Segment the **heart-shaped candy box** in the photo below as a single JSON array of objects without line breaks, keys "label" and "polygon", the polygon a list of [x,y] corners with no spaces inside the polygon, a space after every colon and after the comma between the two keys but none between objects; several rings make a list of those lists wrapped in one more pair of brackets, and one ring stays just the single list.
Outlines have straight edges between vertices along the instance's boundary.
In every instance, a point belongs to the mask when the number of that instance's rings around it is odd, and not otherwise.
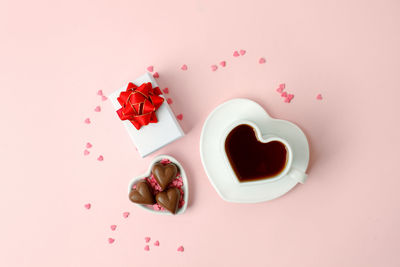
[{"label": "heart-shaped candy box", "polygon": [[[145,179],[148,180],[152,175],[152,171],[154,172],[153,166],[154,167],[158,165],[164,161],[168,161],[177,166],[178,172],[178,176],[175,178],[181,177],[182,181],[182,186],[180,187],[183,192],[183,205],[176,211],[175,215],[184,213],[187,207],[189,192],[187,177],[184,169],[180,163],[174,158],[168,155],[159,155],[153,159],[149,165],[147,172],[132,179],[129,185],[128,190],[128,194],[130,194],[133,188],[142,183]],[[154,206],[135,203],[135,204],[144,209],[150,212],[160,214],[171,215],[173,214],[165,210],[156,210]],[[159,200],[164,200],[168,198],[168,194],[173,192],[167,193],[167,188],[168,184],[162,184],[163,194],[159,195]],[[163,172],[162,166],[156,170]],[[169,171],[167,168],[165,171]],[[143,190],[146,191],[147,189]]]}]

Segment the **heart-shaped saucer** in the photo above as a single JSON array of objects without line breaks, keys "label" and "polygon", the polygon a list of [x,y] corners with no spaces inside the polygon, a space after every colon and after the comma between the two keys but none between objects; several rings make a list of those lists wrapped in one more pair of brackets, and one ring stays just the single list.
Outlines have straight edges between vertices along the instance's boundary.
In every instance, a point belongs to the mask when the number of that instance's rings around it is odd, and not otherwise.
[{"label": "heart-shaped saucer", "polygon": [[261,181],[249,182],[239,182],[229,162],[227,162],[227,157],[223,147],[223,143],[232,126],[237,124],[242,121],[252,122],[256,125],[258,136],[274,136],[280,138],[290,144],[293,158],[291,166],[300,172],[305,173],[307,169],[309,160],[309,148],[307,138],[298,126],[290,122],[271,118],[265,110],[257,103],[248,99],[232,99],[218,106],[208,117],[204,124],[201,135],[200,142],[200,154],[203,166],[210,181],[221,198],[230,202],[253,203],[266,201],[274,199],[285,194],[299,182],[288,175],[274,179],[265,179]]},{"label": "heart-shaped saucer", "polygon": [[[152,159],[149,165],[147,172],[132,179],[129,184],[128,190],[128,194],[130,193],[133,186],[144,179],[151,176],[153,166],[157,163],[161,162],[163,160],[168,160],[177,166],[181,177],[182,177],[183,184],[182,188],[184,196],[183,195],[184,205],[174,214],[176,215],[184,213],[187,207],[188,200],[189,194],[189,190],[187,177],[184,169],[180,163],[174,158],[168,155],[160,155]],[[152,213],[168,215],[174,215],[166,210],[154,210],[152,206],[139,204],[135,203],[135,204],[144,209]]]}]

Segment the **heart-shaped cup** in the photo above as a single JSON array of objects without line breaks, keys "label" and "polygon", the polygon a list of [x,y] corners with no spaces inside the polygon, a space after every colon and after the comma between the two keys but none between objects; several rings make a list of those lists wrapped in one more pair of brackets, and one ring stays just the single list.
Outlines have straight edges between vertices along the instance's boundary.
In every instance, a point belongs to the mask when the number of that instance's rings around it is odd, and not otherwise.
[{"label": "heart-shaped cup", "polygon": [[[234,181],[242,186],[273,182],[274,182],[283,177],[287,176],[299,183],[304,183],[307,177],[306,173],[292,166],[293,158],[293,152],[289,143],[284,139],[278,136],[270,135],[263,135],[257,125],[251,121],[245,120],[241,120],[233,123],[228,127],[222,137],[221,144],[221,151],[224,156],[227,167],[233,173]],[[256,138],[256,140],[238,140],[233,142],[249,142],[254,141],[248,147],[245,143],[241,145],[247,150],[242,153],[250,153],[254,150],[254,146],[262,146],[269,143],[274,142],[279,145],[280,144],[286,151],[284,154],[284,161],[281,168],[271,176],[262,177],[262,170],[261,173],[261,177],[256,179],[243,180],[238,177],[240,175],[238,166],[242,162],[234,162],[226,149],[226,142],[228,137],[236,127],[242,125],[249,125],[254,131],[254,137],[250,136],[245,138]],[[270,153],[277,153],[277,152],[267,150],[265,153],[269,153],[269,155],[262,155],[268,160],[274,159],[277,157],[282,157],[282,155],[275,155]],[[252,166],[249,159],[254,155],[248,155],[248,158],[244,158],[248,166]],[[266,161],[266,165],[270,164]],[[251,147],[253,148],[246,148]]]},{"label": "heart-shaped cup", "polygon": [[[182,178],[183,184],[182,188],[184,195],[183,197],[184,201],[184,205],[180,208],[178,210],[175,214],[176,215],[184,213],[187,207],[188,200],[189,194],[189,190],[187,176],[185,171],[181,164],[174,158],[168,155],[160,155],[152,159],[149,165],[147,172],[132,179],[129,184],[128,190],[128,194],[130,193],[133,186],[147,177],[151,177],[152,168],[156,163],[160,162],[165,159],[169,160],[169,161],[177,166],[180,174]],[[135,204],[144,209],[152,213],[168,215],[174,215],[166,210],[162,211],[162,210],[158,211],[154,210],[152,206],[139,204],[135,203]]]}]

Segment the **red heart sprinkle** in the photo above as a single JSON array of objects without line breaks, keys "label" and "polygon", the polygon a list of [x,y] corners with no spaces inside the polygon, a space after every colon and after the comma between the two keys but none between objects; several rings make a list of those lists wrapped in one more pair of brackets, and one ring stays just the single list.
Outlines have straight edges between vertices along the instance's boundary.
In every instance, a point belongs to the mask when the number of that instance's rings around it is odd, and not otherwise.
[{"label": "red heart sprinkle", "polygon": [[112,231],[115,231],[117,226],[115,225],[111,225],[110,227]]},{"label": "red heart sprinkle", "polygon": [[92,147],[92,144],[89,142],[86,143],[86,148],[88,148],[88,149]]},{"label": "red heart sprinkle", "polygon": [[267,62],[266,61],[264,58],[260,58],[259,60],[259,64],[263,64]]},{"label": "red heart sprinkle", "polygon": [[159,76],[158,72],[155,72],[153,75],[154,78],[159,78]]},{"label": "red heart sprinkle", "polygon": [[168,97],[167,102],[169,105],[173,103],[171,102],[173,102],[171,98],[169,98]]},{"label": "red heart sprinkle", "polygon": [[103,161],[104,159],[105,158],[101,155],[96,159],[99,161]]},{"label": "red heart sprinkle", "polygon": [[179,252],[184,252],[184,247],[183,246],[179,246],[177,250]]},{"label": "red heart sprinkle", "polygon": [[321,94],[318,94],[316,97],[317,100],[322,100],[323,99]]},{"label": "red heart sprinkle", "polygon": [[283,92],[281,95],[281,97],[287,97],[287,92]]},{"label": "red heart sprinkle", "polygon": [[153,66],[148,66],[147,69],[149,72],[153,72],[154,68]]},{"label": "red heart sprinkle", "polygon": [[101,111],[101,107],[99,106],[98,106],[93,110],[96,112],[100,112]]},{"label": "red heart sprinkle", "polygon": [[183,119],[183,115],[181,114],[180,114],[175,117],[179,120],[182,120]]},{"label": "red heart sprinkle", "polygon": [[110,244],[114,243],[115,239],[113,238],[108,238],[108,243]]},{"label": "red heart sprinkle", "polygon": [[233,56],[235,57],[239,57],[239,55],[238,51],[234,51]]},{"label": "red heart sprinkle", "polygon": [[181,70],[186,71],[188,68],[186,64],[184,64],[181,66]]},{"label": "red heart sprinkle", "polygon": [[145,251],[149,251],[150,250],[149,245],[146,245],[144,248]]},{"label": "red heart sprinkle", "polygon": [[88,203],[83,206],[87,209],[90,209],[91,208],[91,204],[89,203]]},{"label": "red heart sprinkle", "polygon": [[124,212],[123,215],[124,218],[128,218],[130,214],[129,212]]},{"label": "red heart sprinkle", "polygon": [[242,56],[246,54],[246,50],[240,50],[239,54],[240,52],[240,56],[241,54]]},{"label": "red heart sprinkle", "polygon": [[101,96],[103,95],[103,91],[102,90],[98,90],[97,94]]},{"label": "red heart sprinkle", "polygon": [[279,88],[284,89],[285,89],[285,83],[283,83],[279,85]]},{"label": "red heart sprinkle", "polygon": [[211,68],[212,71],[216,71],[218,69],[217,65],[212,65]]},{"label": "red heart sprinkle", "polygon": [[220,66],[225,67],[226,65],[226,61],[222,61],[218,64],[220,64]]},{"label": "red heart sprinkle", "polygon": [[278,88],[275,90],[279,93],[282,93],[284,89],[279,87],[280,88]]},{"label": "red heart sprinkle", "polygon": [[87,117],[84,121],[84,123],[89,124],[91,123],[90,119],[88,118]]},{"label": "red heart sprinkle", "polygon": [[102,101],[106,101],[108,98],[107,97],[103,95],[102,97]]},{"label": "red heart sprinkle", "polygon": [[84,156],[86,156],[90,154],[90,151],[86,149],[85,149],[83,153],[84,153]]},{"label": "red heart sprinkle", "polygon": [[148,243],[150,242],[151,238],[149,237],[145,237],[145,242]]},{"label": "red heart sprinkle", "polygon": [[170,93],[169,92],[169,90],[170,89],[167,88],[163,89],[163,92],[166,94]]},{"label": "red heart sprinkle", "polygon": [[293,99],[294,95],[292,94],[288,94],[287,97],[289,100],[289,101]]},{"label": "red heart sprinkle", "polygon": [[154,246],[159,246],[160,244],[158,240],[154,242]]}]

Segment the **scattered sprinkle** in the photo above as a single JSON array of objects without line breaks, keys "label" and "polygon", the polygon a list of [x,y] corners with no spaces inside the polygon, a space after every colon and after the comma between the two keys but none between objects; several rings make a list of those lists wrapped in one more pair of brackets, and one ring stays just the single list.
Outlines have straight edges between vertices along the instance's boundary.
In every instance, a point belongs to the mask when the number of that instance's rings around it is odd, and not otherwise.
[{"label": "scattered sprinkle", "polygon": [[145,237],[145,242],[148,243],[150,242],[151,238],[149,237]]},{"label": "scattered sprinkle", "polygon": [[281,95],[281,97],[287,97],[287,92],[283,92]]},{"label": "scattered sprinkle", "polygon": [[145,251],[149,251],[150,249],[149,245],[146,245],[144,248]]},{"label": "scattered sprinkle", "polygon": [[85,157],[86,156],[90,154],[90,151],[86,149],[85,149],[83,153]]},{"label": "scattered sprinkle", "polygon": [[85,124],[90,124],[91,122],[89,118],[86,118],[84,121]]},{"label": "scattered sprinkle", "polygon": [[262,64],[266,63],[266,62],[265,58],[260,58],[258,62],[260,63],[258,64]]},{"label": "scattered sprinkle", "polygon": [[115,231],[117,227],[116,225],[111,225],[110,227],[112,231]]},{"label": "scattered sprinkle", "polygon": [[183,115],[181,114],[180,114],[175,117],[179,120],[182,120],[183,119]]},{"label": "scattered sprinkle", "polygon": [[129,212],[125,212],[122,214],[124,218],[128,218],[130,214]]},{"label": "scattered sprinkle", "polygon": [[286,103],[290,103],[294,96],[293,94],[288,94],[284,101]]},{"label": "scattered sprinkle", "polygon": [[153,75],[154,78],[159,78],[159,76],[158,72],[155,72]]},{"label": "scattered sprinkle", "polygon": [[87,209],[90,209],[91,208],[91,204],[89,203],[88,203],[83,206]]},{"label": "scattered sprinkle", "polygon": [[243,49],[239,51],[240,55],[242,55],[242,56],[246,54],[246,50],[243,50]]},{"label": "scattered sprinkle", "polygon": [[279,93],[282,93],[284,89],[279,87],[280,88],[278,88],[275,90]]},{"label": "scattered sprinkle", "polygon": [[97,95],[103,96],[101,95],[103,95],[103,91],[102,90],[98,90]]},{"label": "scattered sprinkle", "polygon": [[101,155],[99,156],[98,156],[97,160],[99,161],[103,161],[104,159],[105,158]]},{"label": "scattered sprinkle", "polygon": [[163,89],[163,92],[166,94],[170,93],[169,92],[169,90],[170,89],[167,88]]},{"label": "scattered sprinkle", "polygon": [[92,146],[93,145],[89,142],[86,143],[86,148],[90,149]]},{"label": "scattered sprinkle", "polygon": [[101,111],[101,107],[99,106],[98,106],[93,110],[96,112],[100,112]]},{"label": "scattered sprinkle", "polygon": [[110,244],[114,243],[115,239],[113,238],[108,238],[108,243]]},{"label": "scattered sprinkle", "polygon": [[152,72],[154,71],[154,67],[152,66],[148,66],[147,69],[147,71]]},{"label": "scattered sprinkle", "polygon": [[220,66],[225,67],[226,65],[226,61],[221,61],[219,64]]},{"label": "scattered sprinkle", "polygon": [[168,97],[167,102],[169,105],[173,103],[171,102],[173,102],[171,98],[169,98]]},{"label": "scattered sprinkle", "polygon": [[279,85],[279,88],[283,89],[287,88],[286,87],[285,83],[283,83]]},{"label": "scattered sprinkle", "polygon": [[154,246],[159,246],[160,244],[158,240],[154,242]]},{"label": "scattered sprinkle", "polygon": [[181,70],[186,71],[188,68],[186,64],[184,64],[181,66]]},{"label": "scattered sprinkle", "polygon": [[317,100],[322,100],[323,99],[321,94],[318,94],[316,97]]},{"label": "scattered sprinkle", "polygon": [[183,246],[179,246],[177,250],[179,252],[184,252],[184,247]]},{"label": "scattered sprinkle", "polygon": [[212,71],[216,71],[218,69],[217,65],[211,65],[211,69]]},{"label": "scattered sprinkle", "polygon": [[234,51],[233,56],[235,57],[239,57],[239,52],[238,51]]},{"label": "scattered sprinkle", "polygon": [[108,98],[107,97],[103,95],[102,97],[102,101],[106,101]]}]

